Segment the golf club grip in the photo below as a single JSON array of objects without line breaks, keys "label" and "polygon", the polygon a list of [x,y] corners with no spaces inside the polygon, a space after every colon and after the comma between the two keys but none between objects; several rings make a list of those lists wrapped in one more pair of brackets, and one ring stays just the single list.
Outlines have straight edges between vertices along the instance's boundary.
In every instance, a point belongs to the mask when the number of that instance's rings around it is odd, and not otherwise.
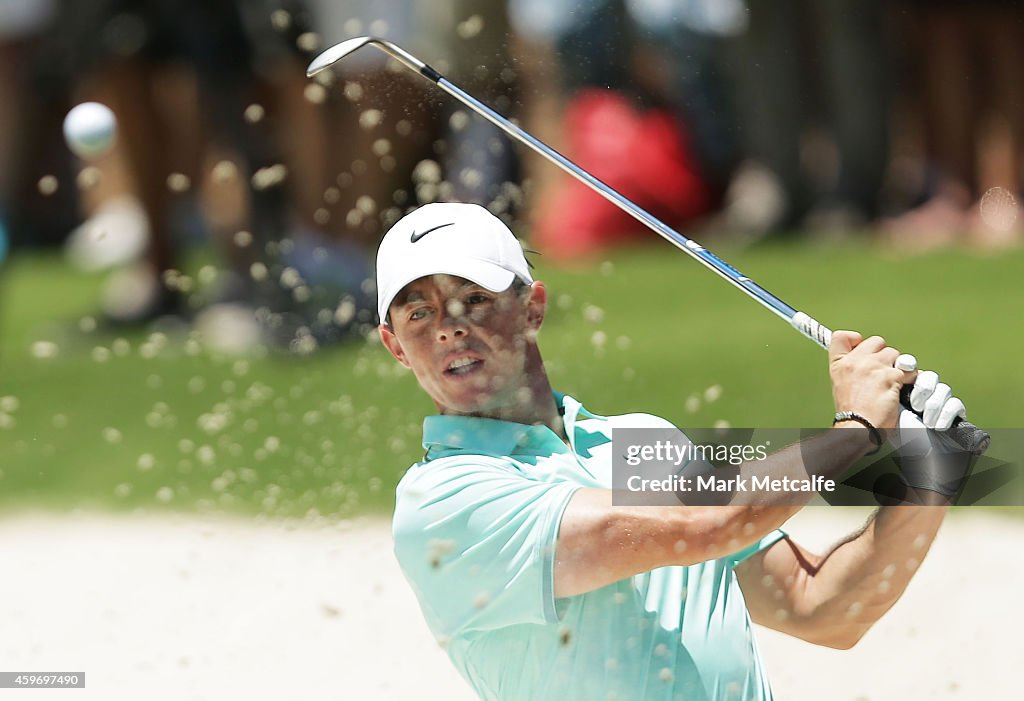
[{"label": "golf club grip", "polygon": [[[965,419],[957,417],[953,424],[945,433],[965,450],[975,455],[980,455],[986,451],[989,446],[991,438],[987,432]],[[903,385],[900,396],[900,401],[904,408],[920,416],[922,412],[917,412],[912,408],[910,400],[913,384]]]}]

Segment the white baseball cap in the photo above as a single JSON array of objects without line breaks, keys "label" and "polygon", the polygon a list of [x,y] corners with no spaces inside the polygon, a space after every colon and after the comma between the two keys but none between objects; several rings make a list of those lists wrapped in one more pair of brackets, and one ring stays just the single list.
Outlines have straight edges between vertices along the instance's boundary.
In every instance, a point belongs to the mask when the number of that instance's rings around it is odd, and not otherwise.
[{"label": "white baseball cap", "polygon": [[386,319],[390,305],[399,292],[412,281],[435,274],[446,274],[465,278],[493,292],[505,291],[516,277],[527,283],[533,282],[529,267],[518,239],[502,221],[482,206],[462,203],[434,203],[419,207],[398,221],[385,235],[378,249],[376,265],[378,314],[382,323]]}]

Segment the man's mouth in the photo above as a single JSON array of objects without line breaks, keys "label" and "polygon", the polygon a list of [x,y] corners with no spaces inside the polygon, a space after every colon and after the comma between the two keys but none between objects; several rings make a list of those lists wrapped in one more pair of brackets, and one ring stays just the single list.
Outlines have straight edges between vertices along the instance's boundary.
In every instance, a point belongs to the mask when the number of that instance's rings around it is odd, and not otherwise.
[{"label": "man's mouth", "polygon": [[459,376],[468,374],[476,370],[482,365],[483,361],[478,359],[466,357],[452,361],[444,372],[449,375]]}]

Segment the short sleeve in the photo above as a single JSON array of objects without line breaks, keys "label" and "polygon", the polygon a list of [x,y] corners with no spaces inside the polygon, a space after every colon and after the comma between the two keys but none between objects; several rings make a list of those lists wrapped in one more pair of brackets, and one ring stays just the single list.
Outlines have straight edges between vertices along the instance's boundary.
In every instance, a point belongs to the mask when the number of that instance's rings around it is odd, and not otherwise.
[{"label": "short sleeve", "polygon": [[745,560],[763,550],[768,548],[780,540],[786,537],[786,533],[781,530],[775,530],[770,533],[748,547],[730,555],[725,558],[734,568]]},{"label": "short sleeve", "polygon": [[413,468],[399,484],[393,527],[396,557],[417,596],[435,636],[448,636],[473,630],[486,630],[524,623],[549,623],[557,620],[554,604],[554,552],[561,518],[570,497],[580,485],[564,482],[543,481],[525,475],[514,465],[490,457],[461,457],[438,459]]}]

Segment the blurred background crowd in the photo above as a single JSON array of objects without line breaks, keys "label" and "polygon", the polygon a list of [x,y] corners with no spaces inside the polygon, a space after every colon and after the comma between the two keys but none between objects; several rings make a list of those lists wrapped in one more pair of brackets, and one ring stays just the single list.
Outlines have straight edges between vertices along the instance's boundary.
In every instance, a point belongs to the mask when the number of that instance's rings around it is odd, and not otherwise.
[{"label": "blurred background crowd", "polygon": [[[394,41],[681,231],[710,246],[784,236],[863,238],[908,253],[959,243],[998,251],[1023,240],[1017,212],[1024,144],[1024,87],[1015,70],[1024,66],[1024,8],[1012,0],[108,0],[0,0],[0,265],[10,250],[63,246],[73,265],[110,274],[96,317],[112,325],[136,325],[169,318],[205,329],[225,347],[263,341],[301,353],[372,325],[372,254],[380,235],[411,206],[437,200],[479,201],[500,215],[547,261],[568,261],[652,237],[627,215],[521,147],[415,75],[368,48],[310,81],[303,69],[319,51],[344,38],[368,33]],[[118,139],[114,150],[88,162],[72,155],[59,135],[68,108],[87,100],[106,103],[118,117]]]}]

